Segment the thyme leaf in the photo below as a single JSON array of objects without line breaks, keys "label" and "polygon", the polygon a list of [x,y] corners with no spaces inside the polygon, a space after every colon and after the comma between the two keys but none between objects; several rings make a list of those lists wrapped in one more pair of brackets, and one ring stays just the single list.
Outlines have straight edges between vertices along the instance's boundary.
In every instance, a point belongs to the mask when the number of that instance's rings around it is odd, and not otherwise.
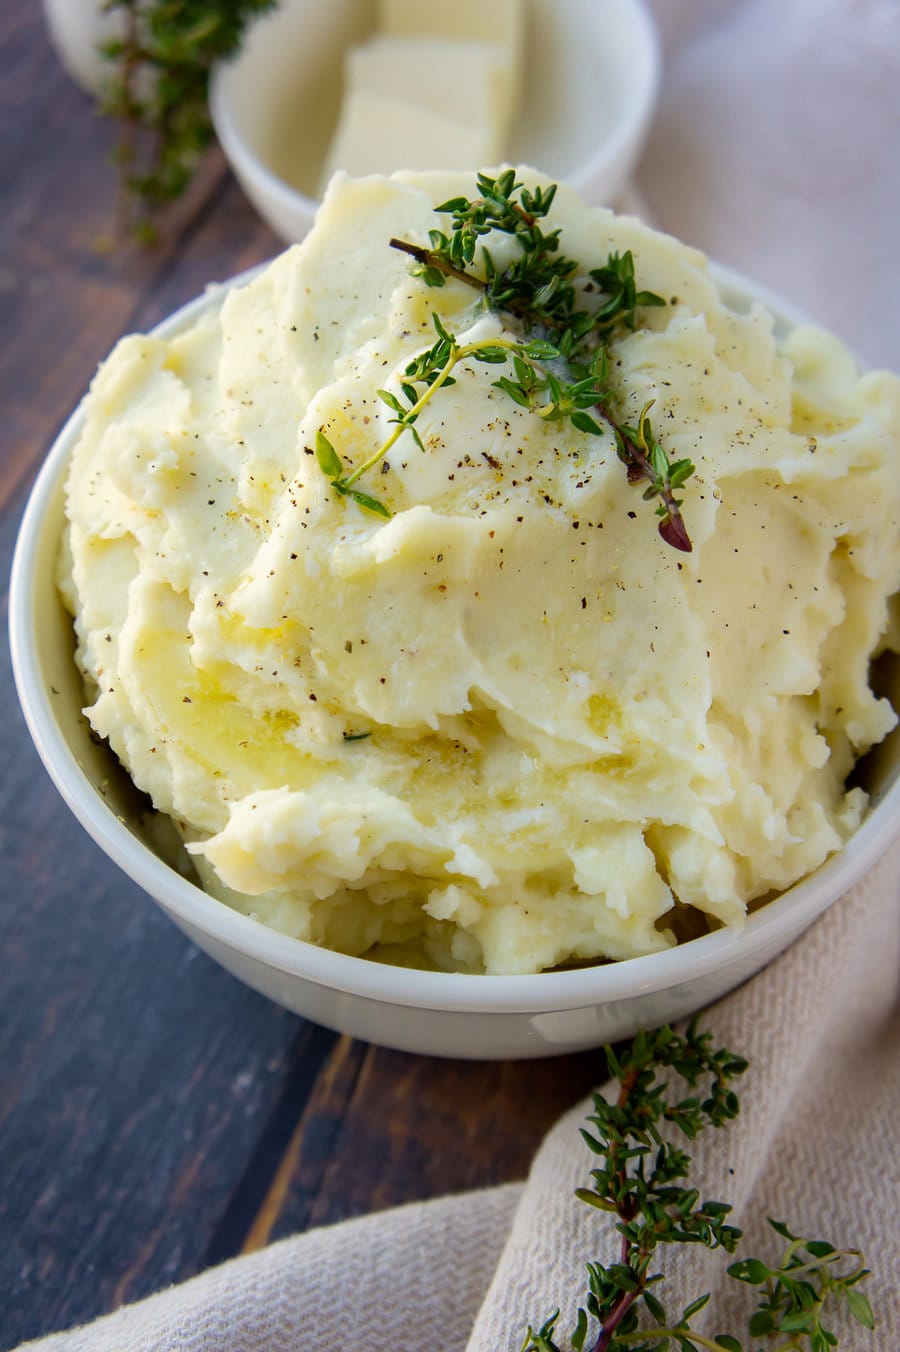
[{"label": "thyme leaf", "polygon": [[366,510],[386,518],[392,515],[385,504],[373,496],[353,487],[355,481],[361,471],[349,476],[345,475],[343,461],[321,428],[316,432],[315,451],[316,459],[320,468],[329,479],[338,495],[349,497]]}]

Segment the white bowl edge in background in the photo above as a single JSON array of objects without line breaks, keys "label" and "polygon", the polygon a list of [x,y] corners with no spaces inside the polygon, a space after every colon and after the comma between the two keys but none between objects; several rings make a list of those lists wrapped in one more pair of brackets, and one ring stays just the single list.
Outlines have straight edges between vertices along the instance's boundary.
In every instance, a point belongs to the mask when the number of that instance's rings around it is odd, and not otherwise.
[{"label": "white bowl edge in background", "polygon": [[[510,140],[507,162],[528,164],[549,177],[567,182],[589,203],[610,202],[623,189],[638,158],[655,109],[661,74],[661,46],[652,16],[643,0],[527,0],[527,34],[521,112]],[[372,0],[331,0],[327,7],[314,0],[283,0],[279,9],[254,23],[239,54],[214,72],[210,88],[210,111],[218,139],[244,191],[264,219],[288,243],[302,239],[311,226],[319,202],[314,187],[338,113],[343,49],[366,38],[375,25]],[[284,166],[291,135],[305,187],[291,186]],[[284,123],[292,123],[296,131],[286,134]]]},{"label": "white bowl edge in background", "polygon": [[[82,694],[72,655],[72,628],[55,592],[54,564],[63,523],[64,477],[84,417],[79,408],[61,430],[36,480],[21,525],[11,574],[9,624],[14,676],[26,721],[41,758],[64,800],[101,849],[154,899],[198,945],[246,983],[298,1013],[337,1030],[402,1050],[450,1056],[485,1058],[531,1057],[577,1050],[630,1036],[638,1029],[683,1017],[740,984],[790,943],[869,868],[897,834],[900,818],[900,733],[893,734],[891,781],[848,844],[813,874],[752,915],[743,929],[724,929],[665,952],[607,965],[529,976],[477,976],[407,970],[331,952],[271,930],[221,904],[161,860],[96,787],[112,755],[95,747],[80,711]],[[215,288],[175,313],[153,331],[171,337],[205,308],[219,303],[223,288]],[[774,299],[726,270],[716,270],[724,291],[737,301]],[[796,316],[779,304],[784,325],[796,322]],[[246,275],[225,285],[241,285]]]}]

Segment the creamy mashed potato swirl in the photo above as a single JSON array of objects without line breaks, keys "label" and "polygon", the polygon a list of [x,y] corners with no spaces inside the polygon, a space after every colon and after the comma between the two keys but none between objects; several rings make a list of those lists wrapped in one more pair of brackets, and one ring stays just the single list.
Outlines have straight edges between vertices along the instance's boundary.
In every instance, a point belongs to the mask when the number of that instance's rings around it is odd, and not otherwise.
[{"label": "creamy mashed potato swirl", "polygon": [[432,310],[465,342],[505,333],[501,317],[480,312],[469,287],[427,288],[388,244],[391,235],[426,244],[436,203],[471,187],[456,175],[402,176],[334,182],[311,235],[172,339],[126,337],[96,375],[70,474],[62,588],[76,619],[78,658],[90,689],[89,719],[159,810],[175,819],[209,891],[267,924],[323,946],[471,971],[526,973],[574,960],[635,957],[671,945],[675,902],[728,925],[740,924],[752,899],[792,884],[841,846],[860,819],[865,796],[844,783],[855,759],[890,730],[896,716],[868,687],[869,659],[885,642],[900,566],[900,381],[883,373],[862,375],[836,340],[805,326],[776,343],[771,316],[758,306],[739,314],[723,303],[702,256],[672,239],[560,193],[552,212],[567,254],[597,268],[612,250],[633,250],[639,282],[668,300],[612,345],[614,380],[624,421],[653,399],[653,425],[671,456],[695,461],[683,508],[695,549],[680,554],[659,538],[652,508],[628,480],[611,440],[540,419],[491,386],[498,368],[464,361],[418,421],[424,451],[406,433],[364,482],[392,511],[387,522],[333,492],[312,451],[322,428],[349,467],[370,456],[391,432],[393,413],[376,391],[397,389],[405,365],[433,341]]}]

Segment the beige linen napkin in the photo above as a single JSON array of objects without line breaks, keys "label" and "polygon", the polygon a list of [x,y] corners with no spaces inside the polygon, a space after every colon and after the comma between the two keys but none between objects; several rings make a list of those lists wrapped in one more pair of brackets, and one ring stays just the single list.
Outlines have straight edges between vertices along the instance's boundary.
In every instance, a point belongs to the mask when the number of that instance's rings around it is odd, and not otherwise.
[{"label": "beige linen napkin", "polygon": [[[775,1259],[779,1242],[766,1223],[766,1215],[785,1221],[794,1232],[863,1250],[874,1272],[867,1289],[880,1317],[877,1336],[848,1330],[841,1349],[895,1352],[900,1344],[900,840],[880,863],[792,948],[757,977],[702,1015],[718,1042],[749,1057],[751,1065],[741,1084],[742,1111],[737,1121],[718,1131],[709,1130],[687,1149],[695,1163],[691,1175],[706,1197],[733,1203],[736,1223],[745,1231],[740,1253]],[[585,1104],[568,1113],[549,1135],[535,1161],[508,1242],[468,1344],[468,1352],[514,1352],[524,1313],[536,1326],[559,1305],[566,1317],[558,1327],[568,1329],[584,1287],[580,1278],[586,1258],[614,1261],[615,1241],[598,1242],[603,1227],[589,1207],[571,1202],[572,1191],[585,1182],[591,1159],[577,1136]],[[728,1260],[699,1247],[680,1246],[659,1264],[675,1278],[671,1308],[708,1290],[714,1292],[705,1331],[746,1333],[746,1290],[723,1275]]]},{"label": "beige linen napkin", "polygon": [[[614,1261],[618,1240],[602,1217],[573,1198],[573,1188],[586,1181],[592,1161],[577,1131],[590,1105],[586,1102],[562,1118],[540,1149],[527,1182],[407,1207],[317,1230],[230,1263],[79,1330],[30,1344],[32,1352],[291,1352],[351,1348],[356,1351],[518,1352],[527,1323],[540,1324],[558,1305],[564,1311],[559,1330],[566,1331],[582,1293],[586,1260]],[[840,1331],[845,1352],[893,1352],[900,1344],[900,1140],[900,840],[876,867],[792,948],[752,981],[708,1011],[703,1021],[717,1040],[750,1057],[738,1122],[704,1134],[691,1146],[695,1178],[707,1197],[731,1202],[746,1237],[743,1253],[775,1258],[778,1244],[764,1221],[771,1214],[804,1235],[863,1249],[874,1271],[868,1289],[880,1323],[874,1337],[852,1326]],[[713,1290],[707,1331],[745,1332],[747,1290],[724,1277],[725,1256],[682,1246],[660,1260],[671,1279],[672,1304]]]}]

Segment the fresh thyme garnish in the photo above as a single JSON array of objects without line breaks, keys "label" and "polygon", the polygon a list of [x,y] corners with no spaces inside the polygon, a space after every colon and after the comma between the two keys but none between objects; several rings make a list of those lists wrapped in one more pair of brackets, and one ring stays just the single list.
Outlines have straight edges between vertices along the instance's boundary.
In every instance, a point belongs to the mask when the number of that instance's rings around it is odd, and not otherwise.
[{"label": "fresh thyme garnish", "polygon": [[[527,341],[544,343],[544,351],[514,357],[515,379],[505,377],[494,383],[518,403],[551,418],[569,417],[576,429],[594,437],[610,431],[630,482],[646,481],[644,499],[658,499],[659,533],[672,547],[689,552],[692,546],[681,512],[680,489],[695,469],[688,458],[671,462],[652,430],[646,404],[635,427],[619,420],[615,411],[616,393],[610,381],[606,341],[618,330],[636,328],[637,309],[665,305],[660,295],[637,288],[632,252],[610,254],[605,265],[591,270],[580,292],[574,284],[580,265],[560,252],[560,229],[545,232],[541,225],[554,200],[556,185],[531,191],[518,182],[512,169],[495,178],[478,174],[478,199],[453,198],[435,209],[452,217],[452,232],[431,231],[429,249],[393,238],[390,244],[414,258],[413,273],[434,288],[453,278],[479,290],[486,308],[508,314],[523,324]],[[514,237],[519,254],[500,268],[483,240],[494,231]],[[470,271],[480,243],[484,275]]]},{"label": "fresh thyme garnish", "polygon": [[[319,465],[339,494],[350,497],[366,509],[386,517],[392,515],[384,503],[354,486],[362,475],[384,458],[405,430],[409,429],[420,449],[425,449],[415,427],[416,419],[439,388],[456,383],[450,373],[456,364],[467,357],[489,363],[506,361],[508,349],[518,349],[519,345],[503,339],[461,346],[444,328],[438,316],[434,313],[432,317],[438,336],[436,343],[407,366],[401,389],[410,406],[405,410],[398,397],[386,390],[378,390],[379,396],[398,416],[390,421],[396,424],[395,429],[376,452],[350,473],[344,473],[343,462],[322,429],[317,430],[316,454]],[[415,388],[415,383],[425,383],[425,390],[420,394]]]},{"label": "fresh thyme garnish", "polygon": [[[598,1092],[593,1097],[592,1131],[582,1130],[583,1139],[600,1162],[591,1173],[593,1186],[576,1191],[581,1201],[616,1216],[621,1242],[618,1263],[588,1262],[588,1292],[569,1340],[574,1352],[654,1352],[671,1348],[681,1352],[751,1352],[764,1347],[721,1332],[710,1338],[692,1329],[691,1320],[709,1303],[708,1293],[692,1301],[677,1315],[669,1316],[658,1294],[663,1274],[651,1271],[655,1250],[661,1244],[696,1243],[733,1254],[742,1232],[726,1222],[731,1206],[702,1199],[697,1189],[687,1185],[691,1160],[683,1150],[662,1138],[661,1125],[668,1122],[692,1140],[707,1126],[721,1127],[738,1115],[739,1102],[731,1083],[747,1069],[747,1062],[725,1049],[712,1050],[710,1033],[699,1033],[695,1019],[681,1039],[669,1027],[638,1035],[619,1059],[607,1048],[608,1063],[620,1085],[617,1100],[611,1104]],[[839,1340],[821,1320],[843,1301],[851,1317],[864,1328],[874,1328],[872,1309],[858,1285],[869,1275],[859,1251],[839,1249],[825,1241],[798,1238],[782,1222],[768,1222],[788,1243],[776,1268],[756,1258],[741,1259],[726,1269],[734,1279],[760,1289],[758,1304],[747,1325],[750,1339],[765,1338],[769,1352],[828,1352]],[[521,1352],[561,1352],[556,1339],[557,1311],[536,1331],[529,1326]],[[669,1076],[678,1076],[695,1092],[682,1099],[672,1096]]]},{"label": "fresh thyme garnish", "polygon": [[[433,288],[455,279],[478,291],[485,308],[511,316],[523,329],[523,340],[491,339],[460,346],[435,313],[431,315],[438,335],[436,343],[406,366],[400,388],[407,405],[392,391],[378,390],[381,398],[397,416],[392,436],[352,474],[329,474],[338,492],[349,493],[361,475],[381,460],[405,429],[423,450],[414,422],[438,388],[454,383],[449,372],[463,359],[513,365],[513,374],[503,376],[493,384],[520,405],[548,420],[568,419],[577,430],[592,437],[612,433],[618,457],[625,463],[629,482],[645,481],[644,499],[658,499],[659,533],[672,547],[690,552],[691,542],[681,514],[679,490],[695,469],[688,458],[671,462],[652,430],[646,403],[634,427],[620,420],[615,411],[617,393],[611,381],[607,341],[616,331],[635,329],[638,309],[666,304],[656,293],[637,289],[632,252],[610,254],[605,265],[591,270],[580,292],[573,281],[581,265],[559,252],[560,230],[543,231],[542,224],[556,195],[556,185],[530,190],[518,182],[510,169],[496,178],[478,174],[478,199],[453,198],[435,209],[452,217],[451,233],[432,229],[429,249],[395,238],[389,244],[414,259],[413,273]],[[483,240],[494,231],[515,238],[519,254],[500,268]],[[471,270],[479,247],[483,276]]]}]

